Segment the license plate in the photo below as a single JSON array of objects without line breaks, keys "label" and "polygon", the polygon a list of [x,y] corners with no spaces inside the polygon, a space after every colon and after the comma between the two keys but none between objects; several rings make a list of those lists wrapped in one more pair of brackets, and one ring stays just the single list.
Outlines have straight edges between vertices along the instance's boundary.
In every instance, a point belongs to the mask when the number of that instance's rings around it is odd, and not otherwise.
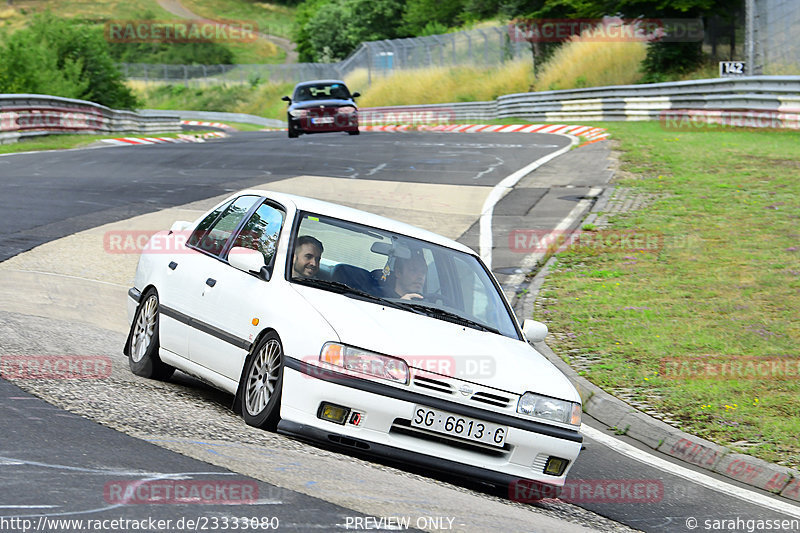
[{"label": "license plate", "polygon": [[328,124],[333,123],[334,120],[333,117],[320,117],[316,118],[312,118],[312,123],[315,124]]},{"label": "license plate", "polygon": [[414,415],[411,421],[411,426],[482,443],[503,448],[508,430],[507,426],[498,425],[436,409],[416,405],[414,409]]}]

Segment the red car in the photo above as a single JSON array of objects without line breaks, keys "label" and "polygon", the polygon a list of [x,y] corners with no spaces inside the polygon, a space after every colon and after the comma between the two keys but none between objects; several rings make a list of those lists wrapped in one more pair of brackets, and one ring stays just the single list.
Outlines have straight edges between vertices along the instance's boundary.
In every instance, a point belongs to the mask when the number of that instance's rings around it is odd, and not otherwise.
[{"label": "red car", "polygon": [[292,97],[285,96],[281,99],[290,103],[287,111],[288,133],[289,138],[295,138],[304,133],[319,133],[345,131],[352,135],[359,135],[357,107],[353,99],[361,95],[357,92],[351,94],[342,80],[315,80],[300,83],[295,86]]}]

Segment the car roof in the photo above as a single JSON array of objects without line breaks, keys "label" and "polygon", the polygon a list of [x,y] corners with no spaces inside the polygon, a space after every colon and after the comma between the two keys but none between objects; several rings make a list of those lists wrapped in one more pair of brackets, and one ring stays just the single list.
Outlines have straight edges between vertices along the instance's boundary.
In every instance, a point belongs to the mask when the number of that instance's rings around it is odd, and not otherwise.
[{"label": "car roof", "polygon": [[369,212],[317,199],[286,193],[282,193],[261,189],[248,189],[236,193],[228,199],[247,194],[264,196],[284,205],[293,205],[297,210],[308,211],[332,217],[355,222],[415,238],[458,250],[472,255],[476,255],[475,251],[460,243],[438,234],[412,225]]},{"label": "car roof", "polygon": [[346,85],[342,80],[332,79],[322,79],[318,80],[313,80],[301,82],[295,85],[295,88],[303,86],[321,84],[335,84],[333,83],[340,84],[346,87]]}]

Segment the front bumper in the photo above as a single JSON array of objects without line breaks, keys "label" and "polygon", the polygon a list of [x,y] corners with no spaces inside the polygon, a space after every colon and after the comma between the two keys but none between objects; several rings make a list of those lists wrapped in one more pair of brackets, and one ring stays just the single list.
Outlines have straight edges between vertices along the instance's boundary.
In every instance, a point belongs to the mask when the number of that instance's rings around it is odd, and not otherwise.
[{"label": "front bumper", "polygon": [[356,113],[351,115],[329,115],[333,122],[327,123],[313,123],[310,117],[289,117],[290,127],[299,133],[309,134],[314,133],[343,132],[358,131],[358,117]]},{"label": "front bumper", "polygon": [[[534,482],[553,487],[562,487],[569,470],[581,450],[582,437],[579,432],[482,409],[378,382],[340,374],[287,357],[284,369],[280,432],[352,448],[361,452],[410,463],[464,477],[510,487],[517,482]],[[507,426],[508,430],[504,448],[495,448],[433,433],[408,430],[408,421],[412,420],[415,404]],[[345,407],[362,414],[359,424],[346,423],[342,425],[317,418],[322,401]],[[567,459],[570,463],[561,476],[544,475],[544,464],[550,456]]]}]

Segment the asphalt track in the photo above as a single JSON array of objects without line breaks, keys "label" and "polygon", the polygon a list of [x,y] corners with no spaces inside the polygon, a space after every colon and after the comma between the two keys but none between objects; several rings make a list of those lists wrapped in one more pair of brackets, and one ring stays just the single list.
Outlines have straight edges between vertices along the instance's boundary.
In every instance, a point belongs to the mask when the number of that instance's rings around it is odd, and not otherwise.
[{"label": "asphalt track", "polygon": [[[282,181],[301,175],[351,179],[488,188],[526,164],[570,143],[562,136],[509,134],[366,134],[356,137],[332,135],[303,137],[291,143],[282,135],[253,133],[202,145],[162,145],[53,152],[0,157],[0,177],[2,181],[0,259],[5,260],[37,245],[107,223],[223,194],[251,185]],[[200,471],[204,479],[228,478],[232,472],[170,453],[152,444],[128,438],[39,401],[0,380],[1,409],[0,464],[2,471],[0,516],[17,516],[28,505],[26,514],[41,515],[42,505],[58,506],[69,500],[71,508],[91,509],[112,516],[121,510],[128,516],[154,515],[145,505],[100,510],[91,504],[100,489],[85,491],[86,478],[97,484],[143,472],[171,476]],[[576,504],[638,529],[649,531],[687,531],[686,518],[707,519],[774,519],[786,516],[720,493],[633,460],[587,438],[585,450],[571,472],[571,480],[646,480],[662,488],[653,501],[624,503],[580,497]],[[496,208],[495,243],[500,243],[494,270],[502,277],[518,258],[502,246],[509,229],[534,220],[550,229],[593,186],[604,185],[602,173],[583,173],[579,167],[602,154],[586,147],[563,156],[551,165],[564,167],[562,173],[535,173],[521,182],[519,190],[503,199]],[[278,494],[286,505],[268,507],[269,513],[281,507],[281,530],[307,530],[313,526],[304,510],[314,509],[313,528],[341,527],[345,516],[357,516],[357,512],[260,482],[259,493]],[[178,506],[160,506],[160,517],[187,516],[187,510]],[[474,247],[477,228],[474,224],[461,234],[462,241]],[[212,509],[212,514],[225,515],[225,509]],[[15,506],[3,507],[12,498]],[[71,473],[54,477],[53,472]]]}]

